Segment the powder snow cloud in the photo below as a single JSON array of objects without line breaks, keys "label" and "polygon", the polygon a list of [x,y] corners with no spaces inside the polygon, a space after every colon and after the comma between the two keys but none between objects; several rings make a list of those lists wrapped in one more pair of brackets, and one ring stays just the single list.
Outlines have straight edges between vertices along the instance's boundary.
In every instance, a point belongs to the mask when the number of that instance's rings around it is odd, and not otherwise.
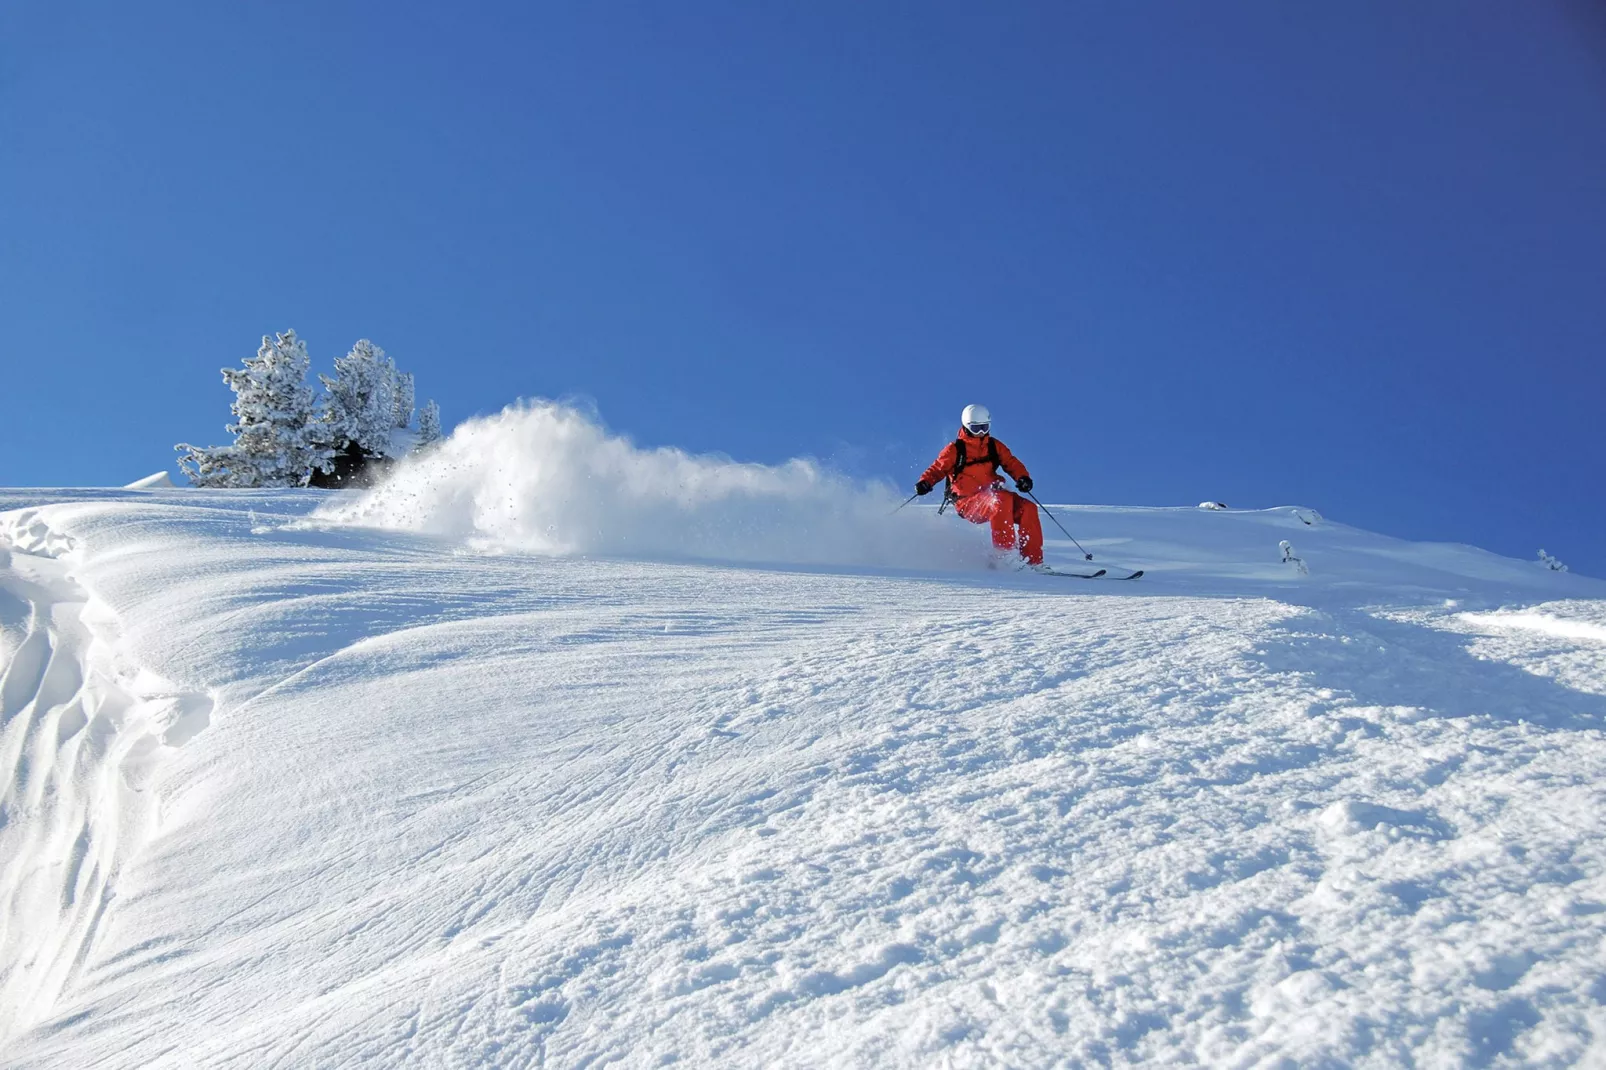
[{"label": "powder snow cloud", "polygon": [[551,554],[639,556],[805,564],[972,568],[985,561],[986,541],[980,530],[912,508],[893,514],[901,496],[888,484],[853,480],[804,458],[773,465],[737,462],[719,455],[693,455],[674,448],[644,449],[602,427],[594,417],[566,404],[539,400],[516,404],[495,415],[469,420],[427,453],[408,458],[381,484],[357,498],[330,504],[316,514],[319,522],[412,531],[458,540],[481,550],[502,548]]}]

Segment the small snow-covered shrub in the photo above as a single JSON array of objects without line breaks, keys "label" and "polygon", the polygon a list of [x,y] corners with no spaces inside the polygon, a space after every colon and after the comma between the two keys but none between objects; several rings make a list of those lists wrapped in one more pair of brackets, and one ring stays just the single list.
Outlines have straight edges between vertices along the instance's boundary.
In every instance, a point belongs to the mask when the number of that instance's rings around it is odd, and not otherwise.
[{"label": "small snow-covered shrub", "polygon": [[1538,563],[1542,566],[1552,571],[1563,572],[1569,571],[1568,566],[1541,548],[1538,552]]},{"label": "small snow-covered shrub", "polygon": [[1225,510],[1229,507],[1225,503],[1214,501],[1204,501],[1199,504],[1198,508],[1206,510],[1216,511]]}]

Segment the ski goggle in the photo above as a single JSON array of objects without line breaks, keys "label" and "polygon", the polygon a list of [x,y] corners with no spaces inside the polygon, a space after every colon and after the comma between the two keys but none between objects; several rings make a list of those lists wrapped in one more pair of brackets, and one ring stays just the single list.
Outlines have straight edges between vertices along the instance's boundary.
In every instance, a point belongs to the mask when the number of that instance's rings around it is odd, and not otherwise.
[{"label": "ski goggle", "polygon": [[972,434],[978,436],[988,434],[990,430],[990,423],[970,423],[965,425],[965,429]]}]

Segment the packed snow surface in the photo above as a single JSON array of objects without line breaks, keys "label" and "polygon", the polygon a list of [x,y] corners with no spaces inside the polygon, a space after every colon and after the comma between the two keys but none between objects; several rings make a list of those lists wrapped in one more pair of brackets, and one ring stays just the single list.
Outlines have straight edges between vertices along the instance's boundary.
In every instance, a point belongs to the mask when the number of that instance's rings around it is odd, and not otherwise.
[{"label": "packed snow surface", "polygon": [[[1055,507],[1100,565],[1147,568],[1139,582],[1083,581],[988,570],[984,531],[921,506],[804,464],[767,468],[637,449],[563,410],[532,407],[481,422],[367,496],[177,490],[0,492],[0,1062],[9,1067],[619,1066],[1558,1065],[1606,1063],[1606,583],[1462,547],[1403,543],[1290,507],[1260,511]],[[1050,540],[1050,559],[1069,570],[1082,562],[1068,542]],[[1283,540],[1308,564],[1307,576],[1280,560]]]}]

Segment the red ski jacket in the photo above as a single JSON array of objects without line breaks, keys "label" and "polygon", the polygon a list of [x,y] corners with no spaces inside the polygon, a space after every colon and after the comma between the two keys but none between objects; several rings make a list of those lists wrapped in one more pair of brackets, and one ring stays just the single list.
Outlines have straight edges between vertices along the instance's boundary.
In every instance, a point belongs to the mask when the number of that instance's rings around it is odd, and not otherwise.
[{"label": "red ski jacket", "polygon": [[988,435],[976,436],[961,427],[957,440],[947,445],[920,478],[934,487],[942,479],[952,478],[952,492],[956,498],[964,498],[1002,484],[996,470],[1000,465],[1015,481],[1028,476],[1027,469],[1002,442]]}]

